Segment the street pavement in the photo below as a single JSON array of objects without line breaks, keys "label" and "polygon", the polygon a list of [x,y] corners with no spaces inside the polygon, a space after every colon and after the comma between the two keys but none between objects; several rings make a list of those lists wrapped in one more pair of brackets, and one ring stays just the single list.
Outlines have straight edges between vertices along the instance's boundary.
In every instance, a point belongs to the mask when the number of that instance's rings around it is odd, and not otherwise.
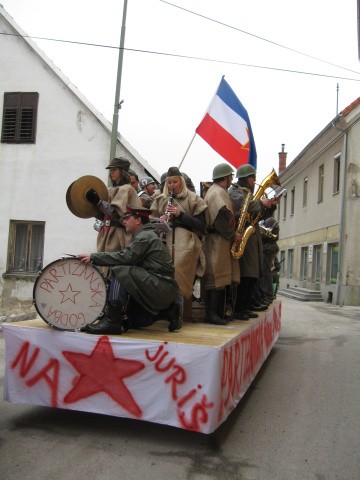
[{"label": "street pavement", "polygon": [[[271,480],[360,480],[360,308],[338,307],[322,303],[310,303],[279,297],[283,301],[282,329],[277,343],[245,396],[223,425],[210,436],[150,423],[87,413],[0,402],[0,480],[91,480],[95,479],[158,480],[201,480],[210,479]],[[5,352],[3,334],[0,333],[0,373],[1,391],[3,386]]]}]

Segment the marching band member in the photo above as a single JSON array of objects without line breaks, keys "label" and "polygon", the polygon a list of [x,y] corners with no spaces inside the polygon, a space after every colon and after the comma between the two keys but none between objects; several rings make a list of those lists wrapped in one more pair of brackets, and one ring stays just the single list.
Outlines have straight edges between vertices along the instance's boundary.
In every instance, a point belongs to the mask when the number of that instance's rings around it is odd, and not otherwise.
[{"label": "marching band member", "polygon": [[[244,320],[251,318],[257,317],[256,311],[266,310],[267,305],[258,302],[256,298],[258,285],[262,270],[262,244],[261,235],[258,223],[255,226],[255,233],[250,236],[246,244],[244,252],[240,259],[241,282],[237,289],[236,301],[234,318]],[[266,209],[272,207],[272,201],[266,198],[256,201],[252,201],[255,186],[256,176],[256,169],[251,165],[247,164],[239,167],[236,172],[237,184],[233,184],[229,191],[229,195],[232,202],[235,214],[238,217],[248,195],[250,194],[250,203],[247,211],[250,216],[254,217],[260,214],[263,215]]]},{"label": "marching band member", "polygon": [[122,251],[107,253],[80,254],[76,256],[85,264],[91,261],[94,265],[111,267],[112,273],[108,303],[105,314],[98,322],[86,326],[84,331],[97,334],[121,334],[129,328],[136,328],[150,326],[157,318],[166,318],[169,322],[169,332],[180,329],[182,325],[178,310],[174,308],[173,302],[177,293],[177,286],[174,276],[174,269],[170,255],[155,231],[153,225],[149,223],[150,210],[142,207],[129,207],[124,215],[124,225],[126,230],[133,238],[132,242]]},{"label": "marching band member", "polygon": [[99,212],[99,218],[104,222],[99,232],[97,240],[97,252],[111,252],[123,250],[131,241],[131,234],[126,231],[122,221],[128,205],[138,206],[142,206],[141,202],[135,190],[131,185],[131,180],[128,172],[130,164],[129,161],[123,158],[114,158],[106,168],[110,171],[109,175],[112,183],[112,187],[108,189],[108,201],[101,201],[98,194],[94,189],[87,190],[86,197],[92,204],[96,206]]},{"label": "marching band member", "polygon": [[206,268],[204,277],[205,293],[205,306],[206,310],[205,319],[206,323],[224,325],[228,322],[225,318],[225,288],[239,282],[240,278],[239,273],[239,262],[232,257],[231,252],[231,244],[235,237],[235,228],[236,224],[230,199],[227,190],[231,184],[233,176],[233,170],[229,164],[223,163],[216,166],[213,171],[213,184],[208,190],[205,197],[205,201],[208,206],[209,226],[207,230],[207,234],[204,238],[204,250],[206,258]]},{"label": "marching band member", "polygon": [[141,188],[138,194],[143,206],[146,208],[151,208],[151,207],[153,200],[153,196],[155,192],[157,187],[156,183],[154,179],[150,177],[145,177],[140,180],[140,186]]},{"label": "marching band member", "polygon": [[152,216],[160,218],[160,222],[167,223],[169,227],[166,237],[166,245],[172,256],[175,268],[175,278],[179,286],[178,295],[176,301],[180,311],[183,312],[183,300],[192,297],[195,275],[201,277],[204,272],[204,255],[200,238],[206,229],[206,222],[205,213],[207,206],[203,199],[194,192],[187,189],[185,181],[181,173],[177,167],[170,167],[167,173],[163,193],[155,199],[152,205]]}]

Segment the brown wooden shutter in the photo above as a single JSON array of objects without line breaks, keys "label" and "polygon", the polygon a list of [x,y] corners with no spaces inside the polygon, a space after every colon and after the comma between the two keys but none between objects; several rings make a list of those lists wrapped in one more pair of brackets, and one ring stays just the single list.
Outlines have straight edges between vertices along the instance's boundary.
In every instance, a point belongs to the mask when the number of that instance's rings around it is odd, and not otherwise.
[{"label": "brown wooden shutter", "polygon": [[35,143],[37,119],[38,93],[22,93],[21,98],[21,116],[19,120],[19,141],[22,143]]},{"label": "brown wooden shutter", "polygon": [[2,134],[1,143],[35,143],[36,136],[37,116],[37,112],[39,93],[28,93],[16,92],[14,93],[4,93],[4,106],[3,115]]},{"label": "brown wooden shutter", "polygon": [[4,93],[4,108],[3,113],[2,136],[2,142],[8,143],[15,142],[18,136],[18,131],[17,126],[20,113],[20,109],[21,93]]}]

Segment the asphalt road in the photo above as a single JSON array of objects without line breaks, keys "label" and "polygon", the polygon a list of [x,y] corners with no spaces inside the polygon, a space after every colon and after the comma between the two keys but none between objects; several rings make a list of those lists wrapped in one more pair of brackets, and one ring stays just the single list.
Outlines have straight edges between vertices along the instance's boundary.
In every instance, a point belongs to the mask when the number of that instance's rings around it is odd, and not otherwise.
[{"label": "asphalt road", "polygon": [[[321,303],[306,303],[283,298],[283,322],[280,338],[245,396],[224,424],[212,435],[199,434],[161,425],[100,415],[41,407],[12,404],[0,401],[0,479],[5,480],[80,480],[105,479],[178,480],[231,479],[254,480],[360,480],[360,308],[336,307]],[[4,339],[0,333],[0,380],[3,387],[4,361]]]}]

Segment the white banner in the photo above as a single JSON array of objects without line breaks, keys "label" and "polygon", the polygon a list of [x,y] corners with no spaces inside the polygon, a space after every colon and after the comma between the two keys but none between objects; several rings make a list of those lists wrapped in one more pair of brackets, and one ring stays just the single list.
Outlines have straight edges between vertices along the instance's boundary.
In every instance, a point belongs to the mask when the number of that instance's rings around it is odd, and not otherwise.
[{"label": "white banner", "polygon": [[77,332],[59,331],[49,328],[33,328],[23,324],[3,324],[6,348],[6,361],[4,399],[12,402],[48,406],[139,419],[206,433],[211,433],[225,420],[244,394],[269,353],[279,334],[281,323],[281,302],[255,321],[244,331],[238,334],[222,348],[199,345],[133,339],[123,336],[100,336]]}]

